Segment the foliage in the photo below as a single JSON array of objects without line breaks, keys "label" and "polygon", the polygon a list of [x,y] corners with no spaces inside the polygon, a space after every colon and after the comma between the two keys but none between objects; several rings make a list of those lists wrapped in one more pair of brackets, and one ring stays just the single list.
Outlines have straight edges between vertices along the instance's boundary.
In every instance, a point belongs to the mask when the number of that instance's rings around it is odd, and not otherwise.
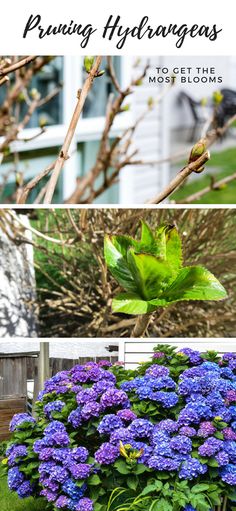
[{"label": "foliage", "polygon": [[146,223],[142,221],[141,237],[140,242],[129,236],[106,236],[104,242],[104,252],[107,265],[113,275],[121,286],[129,292],[117,295],[113,300],[112,308],[114,312],[122,312],[128,314],[143,314],[154,311],[160,306],[164,307],[176,302],[186,300],[219,300],[224,298],[228,295],[223,287],[213,274],[201,266],[182,267],[182,254],[181,239],[174,225],[162,225],[153,232]]},{"label": "foliage", "polygon": [[141,365],[135,370],[126,371],[120,366],[112,366],[106,361],[88,363],[59,373],[46,382],[37,402],[37,420],[26,414],[19,414],[13,417],[10,426],[13,435],[7,449],[3,463],[8,474],[8,483],[11,490],[16,491],[21,499],[31,495],[44,497],[48,504],[48,509],[60,509],[80,511],[139,511],[169,511],[190,510],[207,511],[222,504],[226,497],[231,501],[235,500],[236,467],[236,355],[228,353],[221,358],[214,352],[200,353],[187,347],[176,352],[171,346],[157,345],[151,361]]}]

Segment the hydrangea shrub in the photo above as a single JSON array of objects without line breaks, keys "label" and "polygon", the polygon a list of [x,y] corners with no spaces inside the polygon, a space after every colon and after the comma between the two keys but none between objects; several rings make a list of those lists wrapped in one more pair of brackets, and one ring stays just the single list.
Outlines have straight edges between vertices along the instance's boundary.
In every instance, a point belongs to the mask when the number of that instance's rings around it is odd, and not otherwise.
[{"label": "hydrangea shrub", "polygon": [[46,382],[36,404],[36,418],[24,413],[15,415],[10,424],[12,436],[3,461],[7,471],[9,489],[16,492],[21,499],[31,495],[44,498],[49,510],[94,511],[137,509],[157,511],[186,510],[207,511],[216,507],[226,509],[226,497],[230,503],[235,500],[236,470],[236,354],[228,353],[220,357],[214,352],[200,353],[189,348],[178,351],[168,345],[158,345],[151,361],[140,365],[137,370],[127,371],[119,365],[112,366],[106,361],[75,366],[70,371],[61,371]]}]

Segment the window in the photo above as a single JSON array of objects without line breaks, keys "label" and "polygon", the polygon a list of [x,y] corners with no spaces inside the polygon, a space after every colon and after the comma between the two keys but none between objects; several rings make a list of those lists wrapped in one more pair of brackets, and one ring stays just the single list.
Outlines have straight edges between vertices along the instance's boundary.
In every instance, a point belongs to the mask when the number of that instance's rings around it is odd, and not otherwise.
[{"label": "window", "polygon": [[[53,58],[32,81],[31,88],[37,88],[43,97],[49,94],[63,81],[63,87],[60,93],[34,113],[27,127],[21,135],[20,139],[27,138],[31,140],[26,144],[18,141],[14,146],[19,154],[19,162],[16,167],[14,157],[6,158],[0,168],[0,193],[4,175],[10,171],[10,176],[4,195],[9,197],[14,189],[15,171],[23,172],[25,183],[40,172],[56,157],[63,142],[65,135],[76,101],[76,91],[84,81],[85,75],[83,68],[83,58],[75,56]],[[71,194],[74,189],[77,177],[88,172],[95,160],[101,133],[103,129],[107,100],[113,89],[111,81],[107,73],[95,81],[86,102],[76,135],[71,148],[71,156],[64,169],[53,201],[59,203]],[[114,185],[110,190],[97,200],[97,202],[118,202],[118,185]],[[129,111],[117,117],[113,130],[114,136],[127,126]],[[114,57],[113,62],[118,78],[122,80],[123,57]],[[41,118],[46,120],[47,128],[45,133],[36,138]],[[34,200],[45,183],[41,182],[34,195],[30,197],[30,202]],[[27,107],[22,101],[20,116],[23,117]],[[106,60],[104,57],[101,68],[106,70]],[[1,87],[0,105],[4,96]]]}]

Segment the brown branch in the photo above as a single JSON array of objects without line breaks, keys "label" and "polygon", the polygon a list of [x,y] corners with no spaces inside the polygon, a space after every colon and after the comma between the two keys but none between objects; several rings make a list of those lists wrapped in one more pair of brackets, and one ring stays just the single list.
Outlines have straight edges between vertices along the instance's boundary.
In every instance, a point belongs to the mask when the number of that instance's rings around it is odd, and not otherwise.
[{"label": "brown branch", "polygon": [[[149,65],[147,64],[140,75],[136,78],[132,80],[130,84],[115,97],[112,103],[108,105],[109,107],[107,110],[104,129],[103,131],[95,164],[87,174],[83,178],[78,181],[78,185],[72,195],[64,202],[74,204],[84,202],[91,202],[94,198],[94,187],[97,177],[103,173],[104,175],[104,182],[101,188],[103,190],[108,188],[106,177],[106,173],[109,167],[113,166],[113,160],[116,155],[116,150],[121,138],[121,137],[117,137],[110,145],[111,128],[117,115],[123,111],[122,108],[124,101],[133,91],[133,87],[137,86],[146,75]],[[134,127],[132,126],[127,129],[122,136],[123,138],[128,132],[132,131]],[[84,196],[87,190],[90,190],[90,194],[84,198]]]},{"label": "brown branch", "polygon": [[6,76],[7,75],[12,72],[17,70],[25,66],[36,59],[38,57],[36,56],[28,56],[6,67],[4,67],[1,69],[0,70],[0,77]]},{"label": "brown branch", "polygon": [[144,336],[148,326],[152,317],[150,313],[145,314],[141,315],[136,319],[136,321],[135,325],[131,333],[131,336],[129,337],[135,337],[135,338]]},{"label": "brown branch", "polygon": [[88,94],[91,88],[100,66],[102,58],[101,56],[97,56],[94,64],[86,79],[84,84],[82,90],[78,92],[78,100],[62,147],[59,156],[56,161],[51,178],[50,178],[45,196],[44,203],[51,203],[55,189],[60,173],[65,162],[68,157],[68,153],[83,107]]},{"label": "brown branch", "polygon": [[[186,179],[192,172],[196,172],[208,161],[210,157],[209,152],[206,151],[199,159],[192,163],[184,167],[167,186],[162,192],[147,202],[153,204],[157,204],[163,201],[175,191]],[[205,140],[206,142],[206,148],[208,148],[214,144],[216,140],[223,137],[231,125],[235,122],[236,118],[236,113],[228,120],[222,128],[217,128],[207,133]],[[200,164],[202,160],[202,165]]]},{"label": "brown branch", "polygon": [[111,56],[107,56],[107,60],[108,72],[109,74],[114,87],[119,94],[123,93],[122,92],[122,90],[118,81],[114,68],[112,58]]},{"label": "brown branch", "polygon": [[25,203],[30,192],[38,185],[40,181],[50,173],[54,168],[56,161],[55,161],[50,164],[39,174],[26,184],[23,189],[19,190],[18,189],[17,196],[17,201],[16,199],[17,204],[23,204]]},{"label": "brown branch", "polygon": [[207,151],[195,161],[189,164],[182,168],[180,172],[176,175],[162,192],[147,202],[150,204],[158,204],[164,200],[174,192],[185,180],[192,172],[196,172],[209,160],[210,156],[209,152]]},{"label": "brown branch", "polygon": [[213,190],[220,190],[221,187],[231,182],[232,181],[236,180],[236,173],[233,174],[215,182],[214,182],[208,186],[197,192],[183,199],[183,201],[176,201],[176,203],[191,203],[195,201],[200,199],[203,196],[209,192]]}]

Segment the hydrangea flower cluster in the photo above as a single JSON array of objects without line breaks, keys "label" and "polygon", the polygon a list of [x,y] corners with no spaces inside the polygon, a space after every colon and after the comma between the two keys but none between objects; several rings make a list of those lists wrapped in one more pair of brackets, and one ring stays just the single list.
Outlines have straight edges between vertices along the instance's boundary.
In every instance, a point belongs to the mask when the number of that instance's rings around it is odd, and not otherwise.
[{"label": "hydrangea flower cluster", "polygon": [[[214,480],[230,488],[236,484],[236,355],[228,354],[214,361],[187,347],[174,355],[166,355],[162,348],[150,362],[132,374],[127,373],[127,381],[124,381],[124,369],[120,381],[118,367],[114,370],[107,361],[77,365],[69,371],[62,371],[48,380],[39,396],[37,406],[38,420],[26,414],[19,414],[13,417],[9,428],[13,433],[13,439],[6,452],[8,468],[8,483],[11,490],[16,491],[21,498],[31,495],[41,495],[56,509],[76,511],[92,511],[93,505],[90,490],[90,483],[96,476],[100,480],[107,477],[107,471],[110,466],[113,472],[117,469],[119,460],[133,467],[142,465],[142,484],[145,485],[152,471],[156,478],[163,472],[176,479],[192,482],[197,479],[203,482],[209,480],[211,467],[214,466]],[[33,477],[26,468],[30,458],[39,477]],[[182,370],[178,371],[180,358]],[[19,436],[24,432],[24,439]],[[172,360],[175,355],[176,363]]]}]

